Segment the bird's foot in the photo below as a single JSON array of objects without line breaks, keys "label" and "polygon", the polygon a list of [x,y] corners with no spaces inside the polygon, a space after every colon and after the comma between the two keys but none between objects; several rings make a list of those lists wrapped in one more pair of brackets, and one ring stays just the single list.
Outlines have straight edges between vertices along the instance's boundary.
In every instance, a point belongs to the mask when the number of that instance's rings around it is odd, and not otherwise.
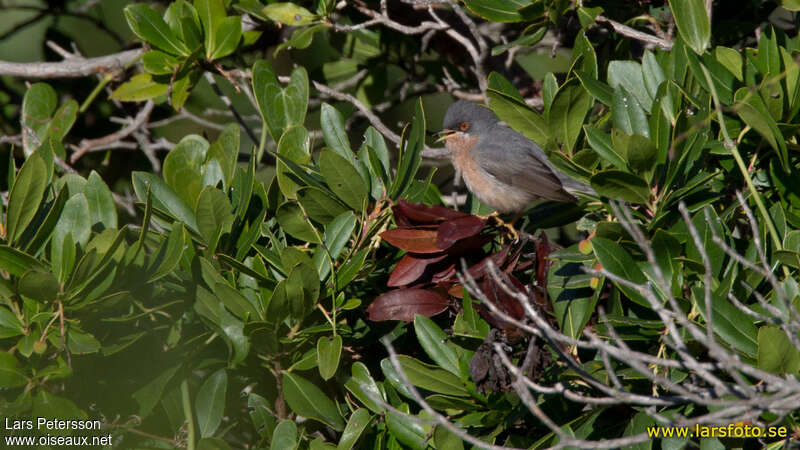
[{"label": "bird's foot", "polygon": [[501,229],[505,229],[510,236],[513,243],[519,240],[519,234],[513,225],[517,218],[517,217],[510,222],[506,222],[500,218],[500,213],[496,211],[486,215],[478,216]]}]

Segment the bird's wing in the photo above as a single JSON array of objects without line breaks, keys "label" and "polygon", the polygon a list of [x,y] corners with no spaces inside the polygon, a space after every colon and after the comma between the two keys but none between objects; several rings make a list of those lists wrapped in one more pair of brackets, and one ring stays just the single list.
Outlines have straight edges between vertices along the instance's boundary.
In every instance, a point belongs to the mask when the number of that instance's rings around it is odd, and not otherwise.
[{"label": "bird's wing", "polygon": [[479,165],[488,173],[501,182],[526,191],[537,197],[553,200],[568,202],[572,202],[576,200],[572,195],[565,191],[562,181],[558,175],[558,170],[549,163],[545,154],[534,142],[508,129],[503,129],[511,132],[494,132],[482,137],[481,141],[472,149],[471,153]]}]

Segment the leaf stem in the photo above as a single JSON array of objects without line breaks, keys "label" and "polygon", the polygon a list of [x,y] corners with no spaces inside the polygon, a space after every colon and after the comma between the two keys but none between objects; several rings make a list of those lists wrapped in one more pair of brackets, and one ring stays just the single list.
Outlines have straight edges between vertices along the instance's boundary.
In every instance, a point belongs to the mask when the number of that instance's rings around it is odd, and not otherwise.
[{"label": "leaf stem", "polygon": [[187,450],[195,450],[195,429],[193,419],[189,389],[187,380],[183,380],[181,387],[182,401],[184,412],[187,422]]},{"label": "leaf stem", "polygon": [[88,96],[81,105],[79,109],[81,113],[85,112],[97,96],[102,90],[113,78],[113,74],[109,73],[102,78],[98,84]]},{"label": "leaf stem", "polygon": [[[747,167],[738,150],[738,146],[730,137],[725,123],[721,105],[717,92],[707,68],[703,64],[699,64],[702,70],[710,89],[714,103],[719,123],[724,139],[724,146],[730,150],[741,172],[757,206],[766,224],[774,245],[777,250],[782,250],[782,243],[771,218],[762,200],[760,195],[752,181]],[[788,277],[789,273],[787,268],[783,266],[784,274]]]}]

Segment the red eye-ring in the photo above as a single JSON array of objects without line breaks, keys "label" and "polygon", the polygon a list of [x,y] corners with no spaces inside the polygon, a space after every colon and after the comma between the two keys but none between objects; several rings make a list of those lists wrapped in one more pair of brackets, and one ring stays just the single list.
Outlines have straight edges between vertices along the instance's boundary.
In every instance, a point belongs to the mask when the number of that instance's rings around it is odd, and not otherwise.
[{"label": "red eye-ring", "polygon": [[467,122],[462,122],[459,127],[461,131],[466,131],[470,128],[470,124]]}]

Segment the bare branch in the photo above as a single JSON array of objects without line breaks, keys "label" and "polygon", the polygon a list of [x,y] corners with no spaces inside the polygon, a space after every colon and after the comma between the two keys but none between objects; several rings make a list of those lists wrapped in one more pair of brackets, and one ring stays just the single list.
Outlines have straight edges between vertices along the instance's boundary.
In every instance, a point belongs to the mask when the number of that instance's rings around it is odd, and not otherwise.
[{"label": "bare branch", "polygon": [[145,51],[141,48],[93,58],[82,58],[74,57],[58,62],[47,62],[19,63],[4,61],[0,61],[0,75],[7,75],[24,78],[76,78],[89,76],[98,73],[106,73],[123,69],[142,55]]},{"label": "bare branch", "polygon": [[657,46],[665,50],[669,50],[673,47],[673,42],[647,33],[642,32],[630,27],[610,19],[602,15],[598,15],[595,19],[596,22],[609,24],[614,30],[616,32],[624,36],[628,37],[650,44]]},{"label": "bare branch", "polygon": [[79,159],[86,153],[97,149],[101,150],[107,148],[108,145],[121,140],[129,136],[145,124],[155,106],[153,100],[148,100],[130,124],[117,132],[95,139],[84,139],[75,153],[71,157],[70,161],[74,164]]}]

